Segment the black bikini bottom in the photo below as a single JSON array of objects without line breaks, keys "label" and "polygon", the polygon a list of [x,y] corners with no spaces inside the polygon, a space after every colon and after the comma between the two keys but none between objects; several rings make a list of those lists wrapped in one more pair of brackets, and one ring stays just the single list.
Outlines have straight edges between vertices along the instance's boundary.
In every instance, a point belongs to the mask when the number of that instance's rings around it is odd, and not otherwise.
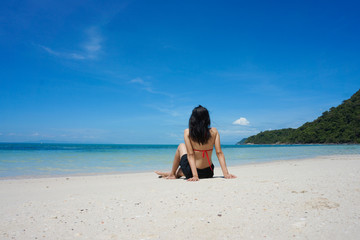
[{"label": "black bikini bottom", "polygon": [[[191,168],[188,161],[187,154],[184,154],[181,158],[180,163],[180,167],[186,178],[191,178],[193,177],[192,173]],[[199,178],[212,178],[214,174],[214,173],[211,169],[211,168],[214,169],[214,165],[212,164],[210,169],[210,167],[202,169],[197,169],[198,174]]]}]

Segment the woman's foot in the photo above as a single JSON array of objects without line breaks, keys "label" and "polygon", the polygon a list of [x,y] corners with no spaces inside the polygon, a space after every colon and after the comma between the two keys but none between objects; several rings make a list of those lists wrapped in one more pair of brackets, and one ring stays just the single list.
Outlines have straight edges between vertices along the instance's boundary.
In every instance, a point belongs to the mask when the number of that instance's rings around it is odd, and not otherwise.
[{"label": "woman's foot", "polygon": [[168,177],[170,174],[170,172],[166,172],[154,171],[155,173],[159,175],[160,179],[162,177]]},{"label": "woman's foot", "polygon": [[172,174],[171,174],[167,176],[166,179],[176,179],[176,176]]},{"label": "woman's foot", "polygon": [[159,178],[174,179],[178,178],[173,174],[172,174],[169,172],[165,172],[155,171],[155,173],[159,175]]}]

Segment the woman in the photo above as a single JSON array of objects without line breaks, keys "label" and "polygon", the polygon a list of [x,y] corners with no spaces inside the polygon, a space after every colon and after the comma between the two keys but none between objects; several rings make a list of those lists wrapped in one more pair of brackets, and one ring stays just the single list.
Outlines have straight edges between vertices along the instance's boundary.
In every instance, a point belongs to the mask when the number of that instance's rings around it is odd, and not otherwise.
[{"label": "woman", "polygon": [[185,143],[180,143],[175,154],[173,165],[171,172],[162,172],[156,171],[157,174],[168,179],[175,179],[184,176],[190,181],[197,181],[201,178],[211,178],[214,174],[214,166],[211,159],[214,144],[215,146],[216,154],[218,158],[223,174],[225,178],[235,178],[237,177],[229,173],[226,164],[224,155],[221,149],[219,133],[216,128],[210,128],[210,118],[208,110],[200,105],[194,109],[189,120],[189,128],[184,131],[184,137]]}]

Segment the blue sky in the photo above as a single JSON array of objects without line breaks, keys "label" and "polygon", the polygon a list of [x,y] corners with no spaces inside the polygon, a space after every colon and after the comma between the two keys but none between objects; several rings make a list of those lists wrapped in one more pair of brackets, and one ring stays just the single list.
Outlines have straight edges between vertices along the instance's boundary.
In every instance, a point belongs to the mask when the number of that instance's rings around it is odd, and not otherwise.
[{"label": "blue sky", "polygon": [[139,1],[69,1],[34,0],[30,1],[1,1],[0,6],[0,116],[0,142],[52,141],[57,142],[96,143],[176,144],[183,141],[183,129],[187,127],[189,117],[193,108],[200,104],[209,109],[213,126],[219,129],[223,143],[231,144],[264,130],[297,127],[316,118],[331,107],[336,106],[360,89],[360,25],[359,4],[355,1]]}]

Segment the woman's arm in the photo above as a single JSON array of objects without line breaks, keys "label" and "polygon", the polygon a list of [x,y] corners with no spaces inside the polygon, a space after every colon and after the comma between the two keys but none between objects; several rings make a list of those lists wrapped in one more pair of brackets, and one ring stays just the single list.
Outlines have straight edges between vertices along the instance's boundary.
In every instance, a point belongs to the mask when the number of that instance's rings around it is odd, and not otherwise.
[{"label": "woman's arm", "polygon": [[189,165],[190,165],[193,177],[188,179],[188,181],[197,181],[199,180],[197,171],[195,161],[195,155],[190,141],[189,130],[190,129],[186,129],[184,132],[184,139],[187,150],[187,154]]},{"label": "woman's arm", "polygon": [[220,136],[216,128],[213,128],[215,132],[215,146],[216,154],[220,164],[224,177],[228,179],[229,178],[236,178],[236,176],[231,174],[229,174],[226,164],[225,159],[225,157],[222,151],[220,141]]}]

